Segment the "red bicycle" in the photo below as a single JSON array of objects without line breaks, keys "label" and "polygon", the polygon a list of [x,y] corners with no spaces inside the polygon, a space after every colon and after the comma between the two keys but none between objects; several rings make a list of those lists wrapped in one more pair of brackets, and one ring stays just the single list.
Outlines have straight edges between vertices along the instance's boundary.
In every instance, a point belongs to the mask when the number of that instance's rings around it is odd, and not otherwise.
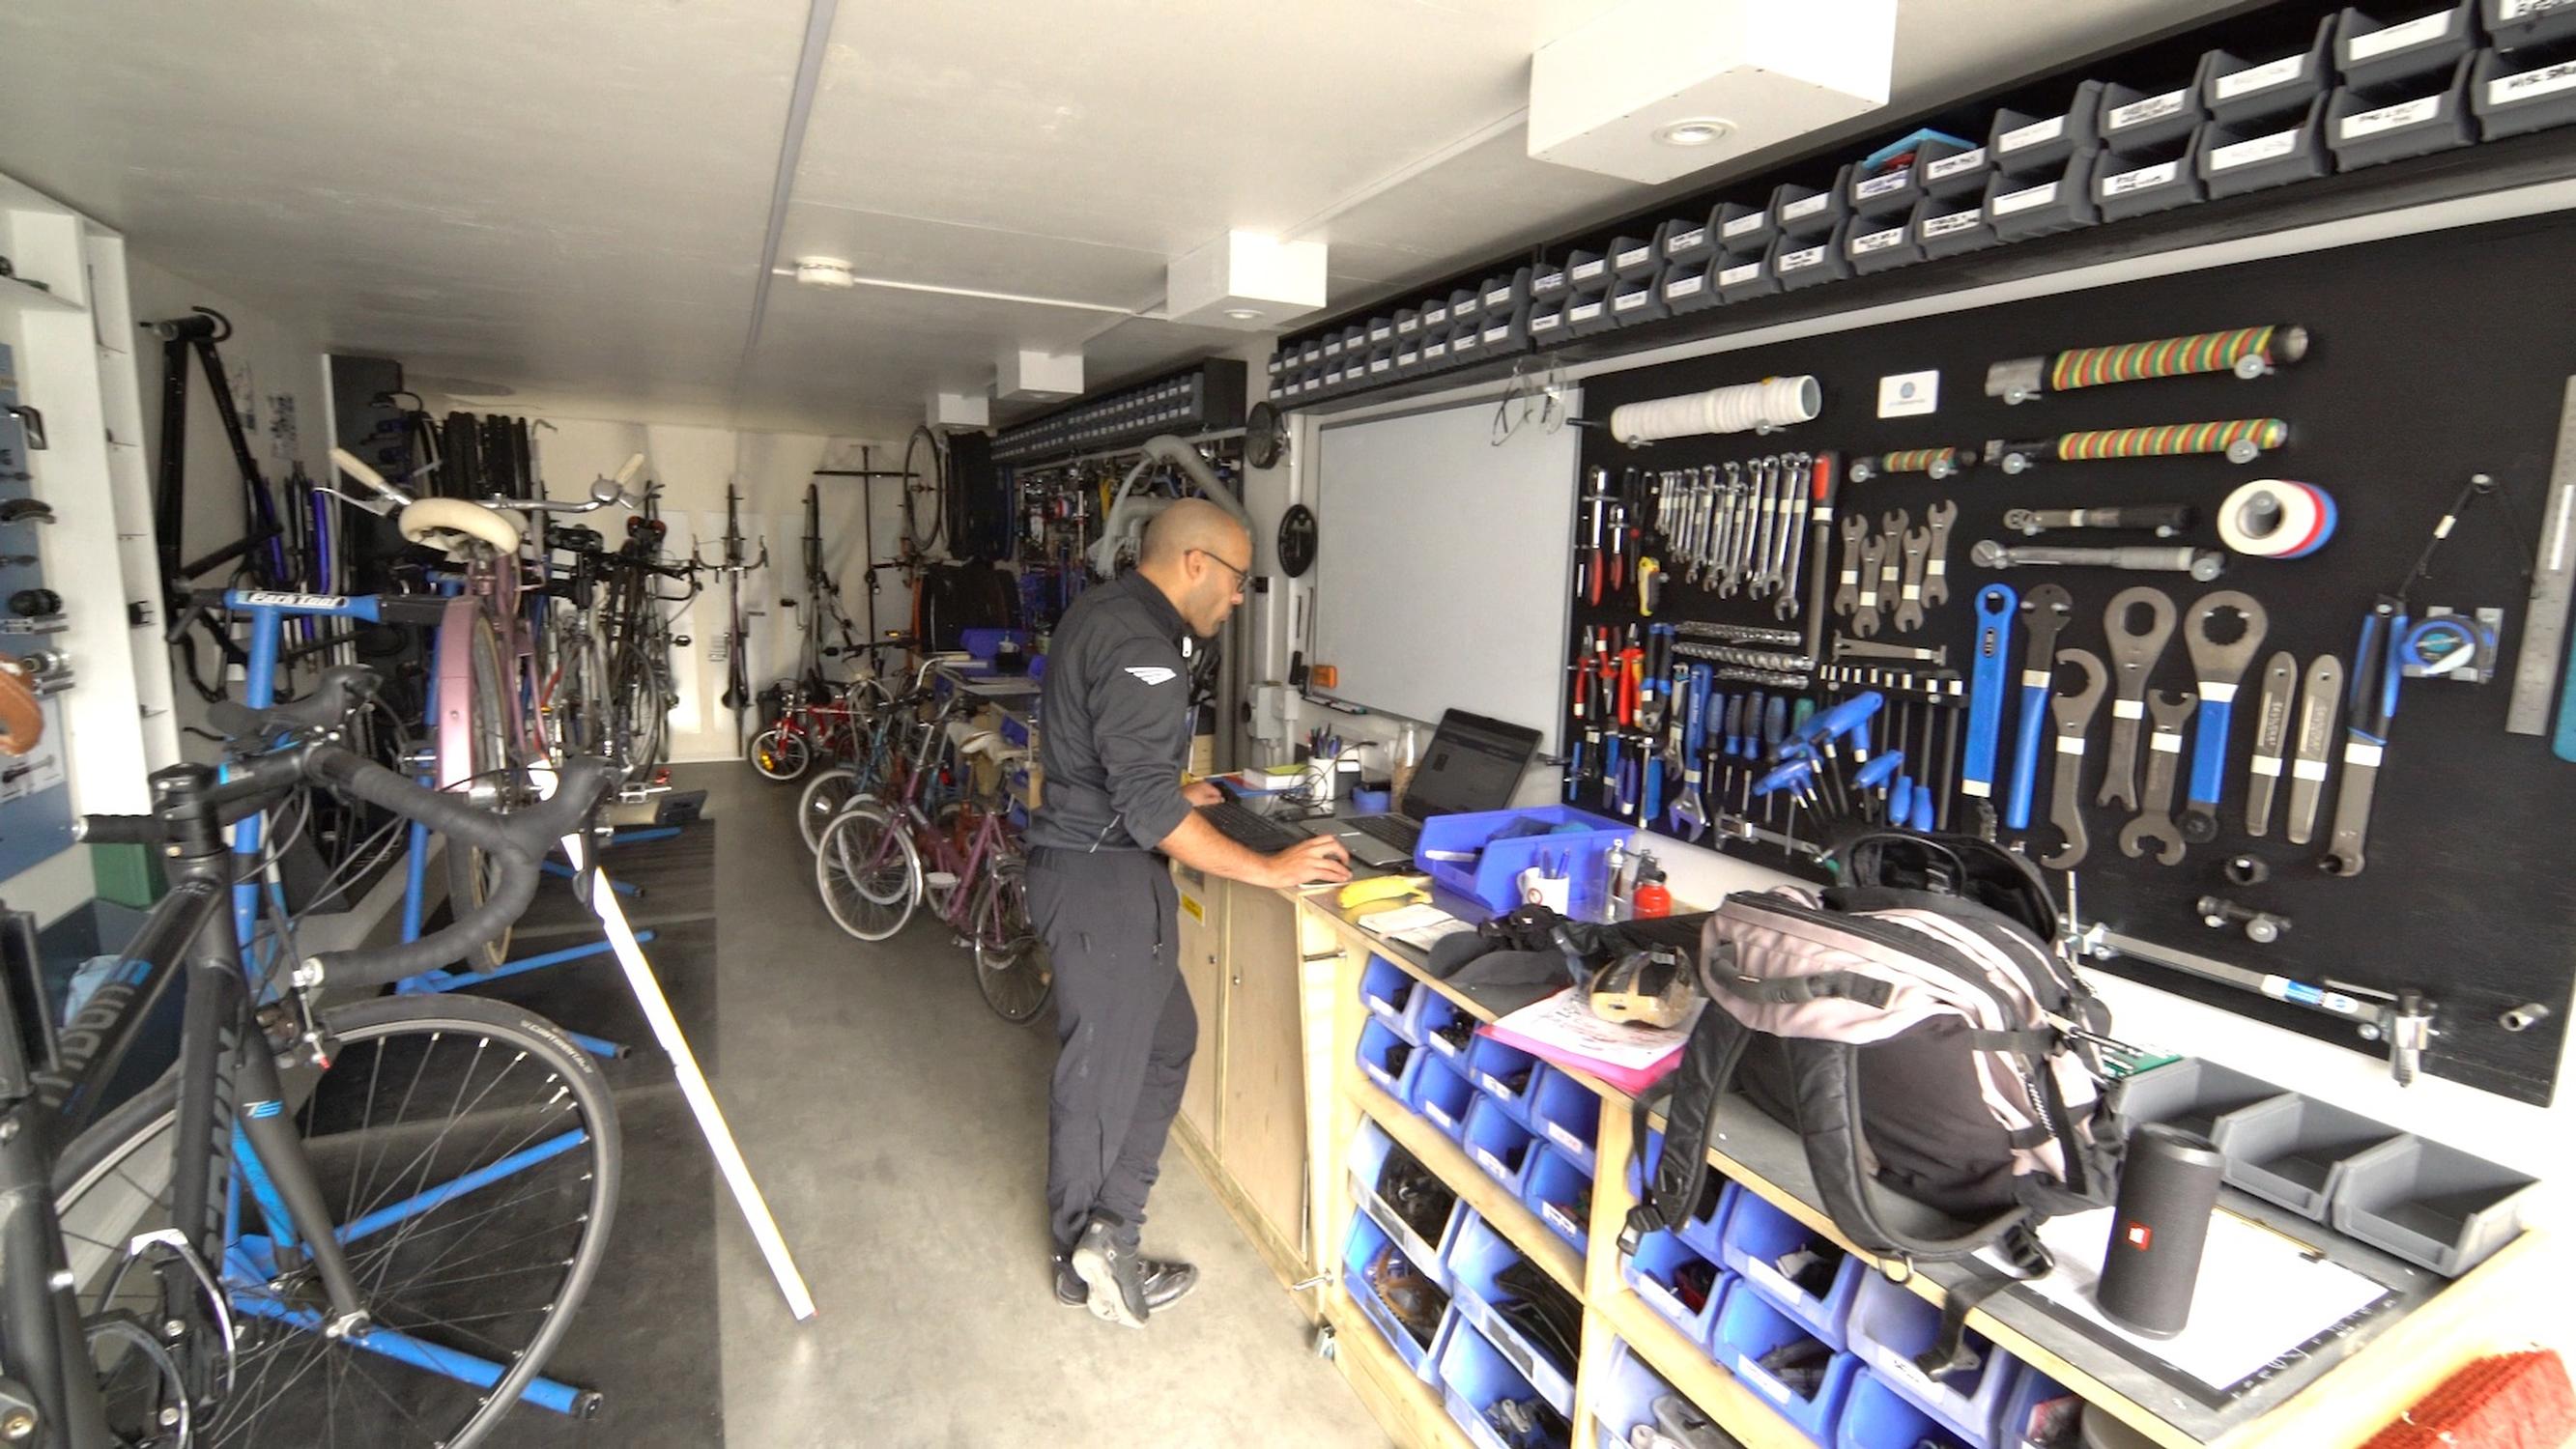
[{"label": "red bicycle", "polygon": [[788,701],[777,719],[752,738],[748,756],[755,769],[766,778],[780,783],[798,779],[820,758],[844,763],[856,757],[867,735],[868,726],[888,702],[884,689],[874,680],[862,678],[818,694],[805,681],[788,684]]}]

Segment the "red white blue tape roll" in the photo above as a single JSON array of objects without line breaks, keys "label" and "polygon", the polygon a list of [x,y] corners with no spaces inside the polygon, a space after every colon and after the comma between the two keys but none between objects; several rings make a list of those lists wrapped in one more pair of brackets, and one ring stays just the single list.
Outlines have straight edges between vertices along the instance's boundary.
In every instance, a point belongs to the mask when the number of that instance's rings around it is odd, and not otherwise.
[{"label": "red white blue tape roll", "polygon": [[2241,485],[2230,494],[2217,514],[2221,540],[2231,551],[2252,557],[2290,559],[2306,557],[2323,547],[2334,536],[2339,512],[2330,494],[2314,485],[2266,478]]}]

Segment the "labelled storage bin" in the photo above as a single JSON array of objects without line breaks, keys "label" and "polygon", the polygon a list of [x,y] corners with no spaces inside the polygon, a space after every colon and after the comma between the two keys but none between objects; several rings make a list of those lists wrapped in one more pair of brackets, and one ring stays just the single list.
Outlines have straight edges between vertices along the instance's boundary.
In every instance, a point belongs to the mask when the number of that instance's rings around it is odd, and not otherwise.
[{"label": "labelled storage bin", "polygon": [[2115,1110],[2132,1128],[2158,1122],[2206,1139],[2212,1136],[2218,1117],[2285,1093],[2283,1088],[2207,1059],[2185,1058],[2123,1079],[2116,1089]]},{"label": "labelled storage bin", "polygon": [[1859,1259],[1758,1196],[1740,1191],[1726,1213],[1720,1239],[1720,1263],[1783,1313],[1792,1316],[1806,1330],[1837,1350],[1848,1347],[1846,1322],[1852,1301],[1869,1271]]},{"label": "labelled storage bin", "polygon": [[1521,1193],[1525,1205],[1580,1255],[1588,1254],[1593,1174],[1545,1142],[1537,1143],[1529,1156]]},{"label": "labelled storage bin", "polygon": [[2333,154],[2324,144],[2324,117],[2329,98],[2319,94],[2297,118],[2275,118],[2239,127],[2213,121],[2202,128],[2195,142],[2195,165],[2212,200],[2327,175],[2333,167]]},{"label": "labelled storage bin", "polygon": [[1567,294],[1568,282],[1565,266],[1560,262],[1536,265],[1529,269],[1527,296],[1531,305],[1533,322],[1542,312],[1561,309]]},{"label": "labelled storage bin", "polygon": [[2321,1222],[2344,1164],[2353,1157],[2398,1135],[2393,1127],[2314,1098],[2294,1094],[2277,1097],[2218,1117],[2211,1138],[2227,1158],[2224,1181]]},{"label": "labelled storage bin", "polygon": [[2001,171],[2031,173],[2059,168],[2070,156],[2096,148],[2104,83],[2088,79],[2078,85],[2065,110],[2042,116],[1999,107],[1994,116],[1986,145],[1995,167]]},{"label": "labelled storage bin", "polygon": [[2426,0],[2376,0],[2371,6],[2344,8],[2336,18],[2334,49],[2336,67],[2344,85],[2367,88],[2445,74],[2476,46],[2475,15],[2477,0],[2452,0],[2446,5]]},{"label": "labelled storage bin", "polygon": [[1620,1275],[1654,1311],[1671,1322],[1695,1344],[1707,1348],[1717,1311],[1731,1278],[1715,1262],[1668,1230],[1642,1237],[1635,1253],[1621,1257]]},{"label": "labelled storage bin", "polygon": [[1386,1022],[1373,1017],[1363,1025],[1356,1056],[1362,1070],[1381,1089],[1401,1102],[1407,1097],[1420,1050],[1401,1036]]},{"label": "labelled storage bin", "polygon": [[1372,1015],[1388,1024],[1406,1043],[1421,1044],[1420,1015],[1424,999],[1435,994],[1402,966],[1373,953],[1364,967],[1360,981],[1360,994]]},{"label": "labelled storage bin", "polygon": [[1721,303],[1732,303],[1781,291],[1780,283],[1772,271],[1767,253],[1741,253],[1726,251],[1719,255],[1712,267],[1711,275]]},{"label": "labelled storage bin", "polygon": [[[1848,180],[1851,169],[1847,164],[1838,174],[1834,182],[1821,189],[1784,182],[1774,190],[1771,206],[1774,248],[1782,238],[1797,238],[1808,244],[1829,236],[1848,212]],[[1740,237],[1722,236],[1720,245],[1740,245]]]},{"label": "labelled storage bin", "polygon": [[2022,1364],[1997,1419],[1994,1438],[1995,1449],[2080,1449],[2083,1400],[2030,1364]]},{"label": "labelled storage bin", "polygon": [[1889,270],[1924,259],[1925,252],[1910,223],[1910,215],[1902,214],[1891,217],[1855,217],[1846,227],[1842,251],[1855,274],[1866,275]]},{"label": "labelled storage bin", "polygon": [[2517,1236],[2536,1181],[2524,1173],[2408,1133],[2347,1159],[2330,1205],[2330,1221],[2337,1230],[2447,1277],[2454,1277],[2477,1265]]},{"label": "labelled storage bin", "polygon": [[2189,137],[2204,118],[2199,90],[2190,78],[2184,78],[2178,86],[2138,89],[2116,82],[2105,83],[2100,98],[2099,138],[2107,149],[2132,153]]},{"label": "labelled storage bin", "polygon": [[1851,1354],[1834,1352],[1804,1327],[1738,1281],[1722,1295],[1711,1333],[1711,1356],[1766,1399],[1799,1430],[1820,1443],[1828,1443],[1860,1364]]},{"label": "labelled storage bin", "polygon": [[1528,330],[1531,345],[1536,348],[1544,348],[1561,342],[1569,335],[1564,326],[1564,309],[1561,301],[1554,305],[1539,305],[1534,302]]},{"label": "labelled storage bin", "polygon": [[1541,1064],[1534,1055],[1482,1034],[1474,1039],[1466,1055],[1466,1071],[1480,1093],[1495,1100],[1511,1119],[1528,1126],[1527,1098],[1536,1081]]},{"label": "labelled storage bin", "polygon": [[[1578,876],[1614,843],[1629,840],[1632,829],[1618,821],[1558,804],[1520,809],[1440,815],[1425,821],[1414,862],[1429,873],[1436,884],[1476,900],[1497,912],[1517,906],[1516,876],[1544,850],[1552,855],[1575,852],[1573,865]],[[1433,851],[1476,854],[1472,863],[1432,858]],[[1497,838],[1504,830],[1537,826],[1543,833]]]},{"label": "labelled storage bin", "polygon": [[1719,210],[1713,208],[1709,215],[1692,218],[1679,218],[1665,224],[1660,233],[1660,244],[1667,269],[1680,264],[1704,263],[1716,253]]},{"label": "labelled storage bin", "polygon": [[1968,1444],[1984,1449],[1992,1443],[1997,1417],[2017,1381],[2020,1363],[1973,1329],[1965,1330],[1964,1345],[1977,1357],[1974,1365],[1934,1380],[1915,1365],[1916,1357],[1930,1349],[1938,1338],[1942,1309],[1874,1272],[1866,1276],[1852,1304],[1849,1326],[1851,1347],[1866,1367],[1891,1389],[1932,1416]]},{"label": "labelled storage bin", "polygon": [[[1692,1209],[1675,1230],[1685,1243],[1714,1261],[1721,1258],[1723,1224],[1742,1190],[1713,1169],[1705,1176],[1700,1194]],[[1653,1172],[1660,1162],[1664,1140],[1663,1133],[1649,1131],[1641,1161],[1632,1159],[1627,1168],[1630,1191],[1641,1192],[1646,1174]]]},{"label": "labelled storage bin", "polygon": [[1671,315],[1662,295],[1660,272],[1651,270],[1636,276],[1622,276],[1610,297],[1610,314],[1614,325],[1624,327],[1661,319]]},{"label": "labelled storage bin", "polygon": [[1570,254],[1565,266],[1566,292],[1567,297],[1587,293],[1600,293],[1606,291],[1609,282],[1610,260],[1605,252],[1577,250]]},{"label": "labelled storage bin", "polygon": [[[1617,1340],[1599,1380],[1593,1406],[1598,1440],[1590,1449],[1632,1449],[1632,1433],[1638,1426],[1659,1427],[1657,1405],[1664,1404],[1666,1415],[1689,1403],[1628,1344]],[[1688,1410],[1701,1419],[1707,1418],[1693,1407]]]},{"label": "labelled storage bin", "polygon": [[1783,290],[1792,290],[1848,278],[1852,273],[1850,262],[1842,251],[1838,235],[1830,233],[1820,237],[1801,237],[1784,234],[1774,241],[1768,266]]},{"label": "labelled storage bin", "polygon": [[1378,1224],[1425,1275],[1446,1290],[1448,1282],[1445,1252],[1466,1210],[1453,1192],[1373,1122],[1364,1121],[1352,1141],[1349,1160],[1350,1182],[1354,1200],[1363,1214]]},{"label": "labelled storage bin", "polygon": [[1410,1286],[1424,1304],[1436,1306],[1437,1312],[1429,1337],[1416,1337],[1411,1327],[1388,1306],[1372,1276],[1388,1252],[1402,1256],[1382,1227],[1368,1216],[1354,1214],[1343,1260],[1344,1286],[1361,1311],[1403,1362],[1427,1383],[1437,1383],[1434,1350],[1437,1345],[1441,1323],[1447,1320],[1451,1297],[1446,1290],[1431,1282]]},{"label": "labelled storage bin", "polygon": [[1510,1117],[1495,1099],[1480,1095],[1470,1106],[1462,1142],[1467,1154],[1479,1167],[1517,1197],[1523,1186],[1536,1143],[1532,1132]]},{"label": "labelled storage bin", "polygon": [[1473,319],[1454,328],[1450,341],[1449,358],[1454,365],[1464,365],[1480,359],[1486,354],[1480,327]]},{"label": "labelled storage bin", "polygon": [[1444,326],[1439,332],[1426,335],[1422,351],[1421,369],[1426,372],[1441,370],[1454,365],[1451,353],[1451,341],[1448,329]]},{"label": "labelled storage bin", "polygon": [[1985,1441],[1965,1439],[1895,1392],[1886,1382],[1864,1369],[1855,1376],[1833,1442],[1837,1449],[1983,1449]]},{"label": "labelled storage bin", "polygon": [[2256,61],[2216,48],[2203,55],[2198,74],[2202,105],[2212,119],[2230,127],[2303,111],[2315,98],[2330,89],[2334,17],[2323,18],[2314,37],[2304,50]]},{"label": "labelled storage bin", "polygon": [[2131,151],[2104,152],[2096,163],[2095,197],[2102,219],[2109,222],[2167,210],[2206,199],[2206,189],[2192,158],[2193,136],[2187,133],[2164,143]]},{"label": "labelled storage bin", "polygon": [[1570,1449],[1571,1426],[1566,1417],[1545,1409],[1539,1416],[1544,1423],[1554,1416],[1549,1428],[1533,1437],[1505,1440],[1488,1421],[1487,1414],[1506,1400],[1532,1400],[1545,1405],[1536,1388],[1472,1323],[1456,1317],[1445,1331],[1437,1368],[1446,1409],[1472,1442],[1486,1449],[1537,1449],[1541,1446]]},{"label": "labelled storage bin", "polygon": [[1907,216],[1924,194],[1919,163],[1920,146],[1913,157],[1873,173],[1864,173],[1855,165],[1846,186],[1847,209],[1853,216],[1883,219],[1879,223]]},{"label": "labelled storage bin", "polygon": [[2484,138],[2491,141],[2576,121],[2576,58],[2561,59],[2549,64],[2538,58],[2525,65],[2525,57],[2490,51],[2479,52],[2471,73],[2470,102]]},{"label": "labelled storage bin", "polygon": [[1422,345],[1417,339],[1400,344],[1395,359],[1396,364],[1395,371],[1399,376],[1420,370],[1422,362]]},{"label": "labelled storage bin", "polygon": [[1617,324],[1609,306],[1610,299],[1608,291],[1578,292],[1570,297],[1565,309],[1565,332],[1571,336],[1585,336],[1605,331]]},{"label": "labelled storage bin", "polygon": [[1715,245],[1719,250],[1744,255],[1766,252],[1776,232],[1770,199],[1755,203],[1722,203],[1717,209],[1715,220]]},{"label": "labelled storage bin", "polygon": [[[1571,1417],[1573,1410],[1575,1363],[1565,1358],[1559,1347],[1536,1339],[1524,1324],[1501,1310],[1503,1305],[1523,1300],[1525,1294],[1500,1282],[1508,1270],[1516,1283],[1544,1274],[1480,1216],[1469,1212],[1451,1251],[1450,1275],[1454,1305],[1554,1408]],[[1559,1292],[1580,1333],[1580,1303],[1551,1279],[1544,1279]],[[1579,1340],[1567,1346],[1579,1356]]]},{"label": "labelled storage bin", "polygon": [[1535,1077],[1528,1097],[1526,1119],[1531,1128],[1589,1175],[1597,1171],[1597,1144],[1602,1097],[1578,1080],[1551,1067],[1543,1066]]},{"label": "labelled storage bin", "polygon": [[2087,149],[2068,156],[2055,168],[2038,172],[2018,172],[1999,169],[1988,179],[1985,214],[1999,241],[2013,242],[2095,224],[2101,217],[2091,189],[2098,153]]},{"label": "labelled storage bin", "polygon": [[1918,205],[1911,222],[1914,234],[1928,260],[1964,254],[1996,245],[1998,238],[1985,213],[1982,190],[1958,200],[1928,196]]},{"label": "labelled storage bin", "polygon": [[1483,307],[1482,287],[1468,287],[1455,290],[1449,298],[1450,319],[1454,334],[1481,330]]},{"label": "labelled storage bin", "polygon": [[1985,144],[1961,145],[1949,139],[1928,136],[1917,149],[1916,162],[1923,196],[1953,200],[1969,196],[1982,197],[1987,172],[1991,169],[1991,154]]},{"label": "labelled storage bin", "polygon": [[2470,144],[2477,138],[2476,121],[2468,106],[2468,85],[2476,57],[2464,56],[2445,74],[2367,89],[2349,86],[2339,89],[2328,104],[2326,140],[2341,171],[2405,159]]},{"label": "labelled storage bin", "polygon": [[1453,1141],[1462,1139],[1467,1114],[1476,1095],[1468,1079],[1452,1063],[1452,1059],[1430,1055],[1417,1066],[1408,1106]]},{"label": "labelled storage bin", "polygon": [[1475,1039],[1477,1019],[1454,1001],[1435,990],[1425,987],[1419,1022],[1421,1043],[1436,1055],[1460,1064]]},{"label": "labelled storage bin", "polygon": [[1660,236],[1623,236],[1612,242],[1609,255],[1613,275],[1623,280],[1652,275],[1659,271],[1662,263]]},{"label": "labelled storage bin", "polygon": [[2550,45],[2576,38],[2576,8],[2543,0],[2480,0],[2481,16],[2494,49],[2508,53]]},{"label": "labelled storage bin", "polygon": [[1668,264],[1661,283],[1666,311],[1672,315],[1681,315],[1719,306],[1721,301],[1715,281],[1715,263],[1704,258]]}]

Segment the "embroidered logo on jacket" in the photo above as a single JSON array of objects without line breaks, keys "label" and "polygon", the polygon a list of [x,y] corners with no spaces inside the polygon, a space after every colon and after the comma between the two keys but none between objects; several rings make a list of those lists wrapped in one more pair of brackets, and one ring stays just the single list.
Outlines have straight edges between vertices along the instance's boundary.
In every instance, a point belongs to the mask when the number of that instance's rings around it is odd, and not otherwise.
[{"label": "embroidered logo on jacket", "polygon": [[1149,686],[1162,684],[1176,678],[1176,671],[1163,666],[1129,666],[1125,671]]}]

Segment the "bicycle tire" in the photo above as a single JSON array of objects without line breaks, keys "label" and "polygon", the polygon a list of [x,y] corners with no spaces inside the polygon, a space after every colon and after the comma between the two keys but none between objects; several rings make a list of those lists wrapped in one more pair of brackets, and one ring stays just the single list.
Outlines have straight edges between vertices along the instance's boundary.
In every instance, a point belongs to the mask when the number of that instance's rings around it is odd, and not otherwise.
[{"label": "bicycle tire", "polygon": [[809,853],[819,850],[822,834],[832,820],[860,794],[856,769],[849,767],[834,767],[813,775],[801,790],[798,808],[798,826]]},{"label": "bicycle tire", "polygon": [[908,921],[923,897],[922,863],[907,830],[881,807],[860,803],[843,812],[826,829],[816,851],[816,884],[828,914],[849,935],[864,941],[881,941],[897,934]]},{"label": "bicycle tire", "polygon": [[666,661],[645,644],[630,644],[626,651],[629,660],[619,694],[621,715],[620,740],[631,779],[650,776],[667,762],[668,715],[676,700],[667,682]]},{"label": "bicycle tire", "polygon": [[[521,763],[510,735],[503,693],[509,675],[497,633],[488,617],[477,616],[470,638],[472,679],[470,762],[464,774],[473,782],[494,781],[505,809],[520,793]],[[452,912],[459,915],[483,904],[498,881],[502,867],[479,849],[451,839],[444,849]],[[473,952],[464,963],[478,970],[494,969],[509,961],[510,930],[504,929]]]},{"label": "bicycle tire", "polygon": [[[445,1348],[482,1355],[505,1370],[489,1392],[239,1308],[250,1287],[235,1284],[237,1338],[246,1340],[235,1394],[201,1413],[196,1442],[210,1447],[326,1441],[312,1426],[317,1411],[338,1442],[474,1449],[508,1413],[560,1344],[604,1259],[622,1176],[622,1150],[614,1104],[594,1062],[543,1017],[484,997],[377,998],[325,1012],[323,1020],[339,1042],[330,1072],[310,1081],[297,1110],[308,1139],[322,1143],[322,1161],[344,1150],[345,1132],[311,1136],[316,1121],[336,1119],[363,1071],[370,1114],[392,1041],[417,1037],[425,1075],[430,1051],[477,1041],[456,1101],[491,1048],[512,1054],[474,1099],[477,1110],[526,1061],[546,1075],[524,1079],[545,1097],[534,1132],[552,1128],[543,1114],[560,1108],[576,1114],[583,1141],[542,1162],[426,1208],[396,1225],[352,1238],[351,1259],[377,1327],[419,1332],[431,1325],[399,1321],[405,1291],[451,1289],[481,1323],[516,1316],[534,1323],[526,1343],[511,1351],[486,1331],[450,1324]],[[153,1162],[166,1173],[175,1115],[176,1069],[69,1143],[54,1165],[52,1186],[67,1223],[79,1221],[88,1195],[107,1185],[154,1203]],[[570,1248],[554,1249],[550,1232],[524,1233],[524,1218],[493,1223],[493,1213],[529,1201],[528,1182],[548,1182],[566,1198]],[[477,1265],[469,1279],[384,1287],[405,1245],[427,1255],[440,1233],[479,1226],[486,1231],[441,1245],[416,1274]],[[560,1269],[544,1306],[490,1314],[497,1280]],[[402,1165],[387,1190],[412,1180],[411,1163],[426,1158],[418,1180],[428,1182],[443,1133]],[[380,1392],[422,1437],[402,1438],[403,1421],[377,1414],[360,1381]],[[266,1378],[296,1348],[312,1360],[271,1391]],[[376,1169],[392,1158],[396,1133],[409,1151],[418,1123],[390,1130]],[[513,1249],[532,1260],[525,1268],[490,1269],[495,1255]],[[335,1225],[345,1230],[365,1218],[355,1210],[338,1213]],[[454,1206],[463,1209],[423,1234],[415,1229]],[[370,1412],[354,1427],[339,1417],[362,1403]],[[157,1302],[157,1281],[146,1272],[140,1291]],[[513,1196],[493,1208],[490,1195],[505,1186]],[[94,1250],[114,1248],[66,1227]],[[576,1409],[595,1412],[597,1396],[583,1395]],[[338,1195],[328,1174],[323,1175],[326,1202]],[[516,1115],[493,1110],[481,1126]],[[366,1166],[366,1142],[358,1142],[354,1156]],[[464,1415],[454,1429],[443,1428],[450,1413]],[[82,1295],[115,1284],[83,1283]],[[308,1370],[336,1359],[319,1377]]]},{"label": "bicycle tire", "polygon": [[1024,865],[1016,856],[994,861],[980,890],[971,928],[977,985],[987,1005],[1006,1021],[1021,1025],[1034,1020],[1044,1009],[1052,994],[1052,956],[1028,920]]},{"label": "bicycle tire", "polygon": [[[927,425],[918,425],[908,438],[902,471],[902,510],[905,535],[915,554],[926,554],[942,536],[946,523],[942,501],[945,491],[944,460],[938,437]],[[925,440],[929,442],[930,474],[927,489],[918,487],[912,476],[915,450]],[[929,498],[929,527],[925,530],[920,526],[916,497]]]},{"label": "bicycle tire", "polygon": [[756,771],[770,781],[784,783],[799,779],[812,764],[813,752],[802,733],[780,725],[771,726],[754,736],[747,754]]}]

